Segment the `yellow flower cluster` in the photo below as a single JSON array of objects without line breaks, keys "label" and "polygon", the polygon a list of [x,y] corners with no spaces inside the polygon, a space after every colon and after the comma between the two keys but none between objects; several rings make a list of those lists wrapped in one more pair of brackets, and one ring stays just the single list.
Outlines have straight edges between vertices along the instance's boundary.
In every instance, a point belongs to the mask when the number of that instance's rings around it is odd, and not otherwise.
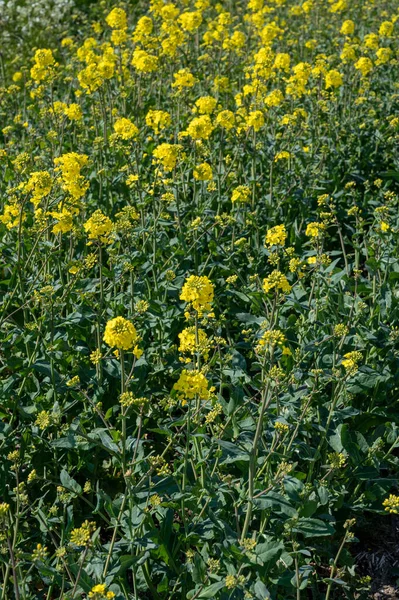
[{"label": "yellow flower cluster", "polygon": [[190,275],[184,284],[180,295],[180,299],[191,304],[192,308],[197,311],[200,316],[206,312],[211,311],[211,306],[214,296],[214,287],[213,285],[207,276],[200,276]]},{"label": "yellow flower cluster", "polygon": [[388,498],[384,500],[383,505],[385,507],[385,511],[386,511],[392,514],[399,514],[399,496],[392,494],[390,494]]},{"label": "yellow flower cluster", "polygon": [[128,350],[135,346],[138,336],[135,326],[129,321],[122,317],[117,317],[107,322],[103,339],[108,346],[123,350]]},{"label": "yellow flower cluster", "polygon": [[208,360],[210,347],[210,343],[207,334],[203,329],[199,328],[197,332],[195,327],[193,326],[185,329],[178,335],[180,343],[179,346],[179,352],[183,354],[189,354],[193,356],[197,354],[201,355],[205,360]]},{"label": "yellow flower cluster", "polygon": [[115,597],[115,593],[111,591],[107,591],[107,586],[104,584],[96,584],[91,590],[88,594],[88,598],[90,598],[94,600],[111,600]]},{"label": "yellow flower cluster", "polygon": [[210,391],[208,388],[208,381],[202,372],[195,370],[188,370],[184,369],[180,375],[179,380],[174,384],[173,388],[177,393],[180,400],[186,401],[195,398],[196,396],[203,400],[208,400],[210,395]]},{"label": "yellow flower cluster", "polygon": [[263,288],[266,294],[267,293],[272,290],[281,291],[284,293],[289,293],[291,290],[291,286],[288,281],[285,275],[278,270],[274,270],[268,277],[263,280]]},{"label": "yellow flower cluster", "polygon": [[244,185],[239,186],[233,190],[231,198],[232,203],[245,203],[250,201],[251,197],[251,191],[249,187]]},{"label": "yellow flower cluster", "polygon": [[362,360],[362,356],[361,352],[357,351],[351,351],[353,352],[346,353],[342,359],[341,363],[349,374],[355,374],[358,369],[358,363]]},{"label": "yellow flower cluster", "polygon": [[137,137],[139,131],[137,127],[130,119],[126,118],[120,118],[115,121],[114,126],[114,130],[117,137],[123,140],[129,140]]},{"label": "yellow flower cluster", "polygon": [[284,246],[287,236],[285,225],[278,225],[267,231],[265,241],[265,246],[269,248],[274,245],[279,245]]},{"label": "yellow flower cluster", "polygon": [[98,208],[86,222],[84,225],[84,229],[88,234],[89,240],[104,243],[110,243],[110,235],[112,231],[113,227],[112,221],[105,215]]},{"label": "yellow flower cluster", "polygon": [[165,171],[172,171],[176,166],[179,154],[182,148],[181,145],[177,144],[162,143],[154,149],[153,153],[153,157],[162,165]]},{"label": "yellow flower cluster", "polygon": [[133,53],[132,64],[138,72],[143,73],[150,73],[156,71],[158,68],[158,57],[149,53],[144,50],[140,49],[136,49]]},{"label": "yellow flower cluster", "polygon": [[81,174],[81,169],[85,167],[88,161],[88,157],[87,155],[71,152],[54,159],[56,167],[55,171],[61,172],[60,179],[62,187],[70,196],[72,200],[78,200],[84,196],[89,186],[89,182],[85,181],[83,176]]},{"label": "yellow flower cluster", "polygon": [[34,64],[31,69],[30,73],[31,77],[34,81],[38,83],[48,78],[52,71],[51,68],[55,66],[55,60],[51,49],[38,49],[35,53],[34,60]]},{"label": "yellow flower cluster", "polygon": [[201,163],[195,167],[193,174],[194,178],[199,181],[208,181],[212,179],[212,170],[211,166],[207,163]]},{"label": "yellow flower cluster", "polygon": [[39,204],[42,199],[48,195],[51,191],[53,182],[52,181],[52,177],[48,171],[37,171],[31,173],[29,179],[23,186],[23,191],[26,193],[32,193],[31,200],[35,207]]},{"label": "yellow flower cluster", "polygon": [[148,127],[152,128],[155,134],[159,134],[160,131],[171,125],[171,118],[170,114],[166,111],[160,110],[149,110],[146,116],[146,123]]},{"label": "yellow flower cluster", "polygon": [[313,222],[308,224],[306,230],[306,234],[308,237],[315,238],[320,238],[325,230],[325,226],[323,223]]},{"label": "yellow flower cluster", "polygon": [[270,347],[272,348],[277,345],[282,347],[286,340],[285,336],[281,330],[266,330],[262,335],[258,343],[257,348],[258,352]]},{"label": "yellow flower cluster", "polygon": [[72,530],[70,538],[70,543],[76,546],[88,546],[90,543],[92,534],[95,530],[96,526],[95,522],[90,522],[86,520],[81,526],[80,528],[76,528]]}]

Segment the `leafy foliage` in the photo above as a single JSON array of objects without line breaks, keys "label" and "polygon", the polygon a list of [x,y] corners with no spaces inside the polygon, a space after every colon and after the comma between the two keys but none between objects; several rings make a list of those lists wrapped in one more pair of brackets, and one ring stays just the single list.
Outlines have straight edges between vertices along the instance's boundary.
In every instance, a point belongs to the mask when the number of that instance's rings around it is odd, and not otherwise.
[{"label": "leafy foliage", "polygon": [[359,570],[352,549],[373,513],[387,519],[398,510],[398,349],[399,325],[398,180],[397,6],[394,2],[309,0],[297,5],[282,0],[222,2],[154,0],[117,5],[97,3],[70,12],[66,36],[32,51],[29,66],[18,51],[2,68],[0,159],[1,178],[0,355],[0,530],[1,598],[34,599],[258,599],[367,597],[371,578]]}]

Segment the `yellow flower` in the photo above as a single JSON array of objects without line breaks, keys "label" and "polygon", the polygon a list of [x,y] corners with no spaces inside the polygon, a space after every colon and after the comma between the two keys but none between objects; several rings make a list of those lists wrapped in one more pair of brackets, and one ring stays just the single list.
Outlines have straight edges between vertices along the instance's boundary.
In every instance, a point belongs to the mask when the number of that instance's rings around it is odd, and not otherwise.
[{"label": "yellow flower", "polygon": [[376,65],[385,64],[392,58],[392,52],[391,48],[379,48],[376,53],[377,58]]},{"label": "yellow flower", "polygon": [[136,70],[143,73],[147,73],[152,72],[157,70],[158,66],[158,57],[150,54],[143,50],[139,49],[135,49],[133,53],[132,64]]},{"label": "yellow flower", "polygon": [[393,22],[389,21],[384,21],[380,26],[379,30],[379,34],[380,36],[389,37],[391,36],[393,32],[394,26]]},{"label": "yellow flower", "polygon": [[165,111],[159,110],[149,110],[146,116],[146,124],[154,130],[155,134],[157,134],[163,129],[171,124],[171,117],[169,113]]},{"label": "yellow flower", "polygon": [[194,11],[190,12],[182,13],[179,18],[179,21],[183,30],[190,32],[192,32],[198,29],[202,22],[202,15],[200,11]]},{"label": "yellow flower", "polygon": [[328,71],[325,76],[325,88],[328,89],[333,88],[337,88],[343,85],[343,78],[340,72],[334,69],[333,69],[329,71]]},{"label": "yellow flower", "polygon": [[101,210],[96,210],[92,215],[86,222],[84,226],[85,231],[89,234],[89,240],[94,240],[99,241],[105,243],[110,243],[109,235],[112,231],[113,225],[111,220],[107,216],[103,214]]},{"label": "yellow flower", "polygon": [[287,159],[289,159],[291,156],[290,152],[286,151],[281,151],[277,153],[274,158],[274,161],[277,162],[280,160]]},{"label": "yellow flower", "polygon": [[[0,222],[1,222],[8,228],[6,229],[11,229],[19,226],[21,215],[21,210],[16,203],[5,204],[3,214],[0,218]],[[25,221],[25,215],[22,215],[22,220]]]},{"label": "yellow flower", "polygon": [[325,225],[323,223],[313,222],[308,224],[306,230],[306,234],[308,237],[315,238],[320,238],[323,233],[325,229]]},{"label": "yellow flower", "polygon": [[64,114],[72,121],[77,121],[81,120],[83,116],[82,111],[82,110],[79,104],[75,103],[71,103],[70,105],[65,106],[64,110]]},{"label": "yellow flower", "polygon": [[388,498],[384,500],[383,505],[385,507],[385,511],[386,511],[392,514],[399,514],[399,496],[391,494],[390,494]]},{"label": "yellow flower", "polygon": [[196,108],[197,108],[199,113],[202,114],[211,114],[214,110],[217,104],[217,100],[211,96],[203,96],[205,97],[200,97],[195,103]]},{"label": "yellow flower", "polygon": [[222,110],[216,117],[216,124],[221,126],[222,127],[227,130],[231,130],[235,125],[235,116],[233,112],[229,110]]},{"label": "yellow flower", "polygon": [[64,208],[60,211],[53,211],[49,214],[57,221],[52,230],[54,234],[62,233],[66,233],[72,230],[73,226],[73,214],[67,209]]},{"label": "yellow flower", "polygon": [[194,172],[193,174],[195,179],[201,181],[208,181],[212,179],[212,170],[211,166],[207,163],[201,163],[195,167]]},{"label": "yellow flower", "polygon": [[390,227],[388,223],[384,221],[383,220],[380,224],[380,228],[383,233],[388,232],[390,229]]},{"label": "yellow flower", "polygon": [[257,111],[253,111],[248,114],[245,121],[248,128],[253,128],[255,132],[259,131],[260,128],[263,127],[264,123],[264,116],[262,111],[258,110]]},{"label": "yellow flower", "polygon": [[164,143],[158,146],[154,149],[153,154],[154,158],[160,163],[161,163],[165,171],[171,171],[175,168],[180,150],[182,149],[181,145]]},{"label": "yellow flower", "polygon": [[274,245],[280,245],[284,246],[287,235],[285,225],[278,225],[267,231],[265,241],[265,246],[269,248]]},{"label": "yellow flower", "polygon": [[268,277],[263,280],[263,288],[266,294],[273,289],[280,290],[284,293],[289,293],[291,290],[291,286],[288,281],[285,275],[278,270],[274,270]]},{"label": "yellow flower", "polygon": [[241,203],[245,203],[250,201],[251,197],[251,191],[249,187],[247,186],[242,185],[240,186],[239,186],[233,190],[231,199],[232,203],[238,202]]},{"label": "yellow flower", "polygon": [[363,77],[365,77],[371,72],[373,68],[373,64],[371,60],[367,57],[361,57],[354,65],[356,69],[360,71]]},{"label": "yellow flower", "polygon": [[289,54],[285,53],[277,53],[275,57],[275,58],[273,66],[275,69],[282,70],[286,72],[288,72],[290,67],[290,58]]},{"label": "yellow flower", "polygon": [[278,330],[266,330],[262,335],[258,343],[256,350],[259,352],[269,347],[273,348],[273,347],[277,345],[279,346],[283,346],[286,340],[285,336],[282,331]]},{"label": "yellow flower", "polygon": [[86,182],[80,172],[83,167],[88,163],[88,156],[83,154],[78,154],[74,152],[71,152],[54,159],[54,162],[56,166],[55,170],[61,172],[60,181],[64,190],[68,192],[73,200],[78,200],[85,194],[89,186],[89,182]]},{"label": "yellow flower", "polygon": [[191,304],[194,310],[195,310],[201,315],[205,312],[209,312],[211,309],[211,305],[213,301],[214,293],[214,287],[210,280],[205,276],[199,276],[191,275],[184,284],[180,295],[180,299]]},{"label": "yellow flower", "polygon": [[356,351],[351,351],[353,352],[345,353],[344,358],[341,362],[341,363],[349,374],[355,374],[358,369],[358,362],[362,359],[362,355],[360,352]]},{"label": "yellow flower", "polygon": [[184,329],[178,336],[180,341],[179,348],[179,352],[183,354],[187,353],[193,356],[197,354],[197,353],[204,357],[207,361],[209,354],[210,344],[206,333],[203,329],[199,328],[197,332],[195,326]]},{"label": "yellow flower", "polygon": [[55,66],[55,60],[51,49],[38,49],[35,53],[34,59],[35,63],[31,69],[30,73],[33,80],[38,83],[46,79],[50,75],[51,71],[51,67]]},{"label": "yellow flower", "polygon": [[200,399],[209,400],[210,391],[208,389],[208,381],[202,372],[194,370],[183,370],[178,381],[174,384],[173,389],[176,390],[180,399],[186,401],[195,398],[197,395]]},{"label": "yellow flower", "polygon": [[265,104],[269,107],[276,107],[280,105],[283,102],[284,98],[283,94],[280,90],[276,89],[271,92],[266,96],[264,100]]},{"label": "yellow flower", "polygon": [[127,28],[127,19],[126,12],[121,8],[115,8],[106,16],[106,22],[111,28],[116,29],[123,29]]},{"label": "yellow flower", "polygon": [[214,127],[213,126],[210,117],[207,115],[202,115],[202,116],[194,118],[189,124],[185,133],[195,140],[208,139],[212,132]]},{"label": "yellow flower", "polygon": [[184,88],[188,88],[193,87],[196,82],[196,79],[188,69],[182,69],[174,74],[174,81],[172,84],[172,88],[177,88],[180,93]]},{"label": "yellow flower", "polygon": [[129,321],[121,317],[117,317],[108,321],[106,327],[103,339],[108,346],[123,350],[128,350],[135,346],[138,336],[135,326]]},{"label": "yellow flower", "polygon": [[115,134],[119,137],[124,140],[128,140],[137,137],[139,131],[137,127],[130,119],[126,118],[118,118],[114,124],[114,128]]},{"label": "yellow flower", "polygon": [[343,22],[340,32],[344,35],[349,36],[354,34],[355,29],[355,25],[353,21],[348,19]]},{"label": "yellow flower", "polygon": [[29,179],[27,183],[24,184],[24,192],[28,193],[32,192],[32,196],[31,200],[36,208],[40,201],[42,199],[50,193],[52,188],[52,178],[48,171],[38,171],[36,172],[32,172]]}]

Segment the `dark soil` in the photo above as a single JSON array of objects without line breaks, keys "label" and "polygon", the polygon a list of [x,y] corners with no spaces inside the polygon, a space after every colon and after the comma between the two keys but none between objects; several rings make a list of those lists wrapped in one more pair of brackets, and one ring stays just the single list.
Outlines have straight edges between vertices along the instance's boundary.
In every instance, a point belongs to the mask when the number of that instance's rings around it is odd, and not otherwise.
[{"label": "dark soil", "polygon": [[352,550],[357,566],[357,570],[360,576],[371,576],[371,593],[369,597],[375,600],[388,600],[399,599],[399,517],[395,515],[390,516],[384,515],[373,515],[370,519],[370,515],[365,515],[364,519],[359,519],[355,533],[360,542],[352,546]]}]

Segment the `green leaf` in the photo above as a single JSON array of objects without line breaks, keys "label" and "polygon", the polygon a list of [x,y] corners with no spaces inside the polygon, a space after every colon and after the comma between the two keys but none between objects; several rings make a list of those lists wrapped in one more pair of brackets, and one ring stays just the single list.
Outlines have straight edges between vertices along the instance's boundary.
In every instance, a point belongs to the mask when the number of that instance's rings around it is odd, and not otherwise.
[{"label": "green leaf", "polygon": [[82,493],[82,489],[80,485],[72,478],[70,476],[66,470],[62,470],[60,474],[60,480],[63,487],[79,495]]},{"label": "green leaf", "polygon": [[319,537],[330,536],[335,533],[335,529],[329,524],[319,519],[313,518],[300,518],[299,520],[293,529],[293,531],[303,534],[305,538],[312,537]]}]

